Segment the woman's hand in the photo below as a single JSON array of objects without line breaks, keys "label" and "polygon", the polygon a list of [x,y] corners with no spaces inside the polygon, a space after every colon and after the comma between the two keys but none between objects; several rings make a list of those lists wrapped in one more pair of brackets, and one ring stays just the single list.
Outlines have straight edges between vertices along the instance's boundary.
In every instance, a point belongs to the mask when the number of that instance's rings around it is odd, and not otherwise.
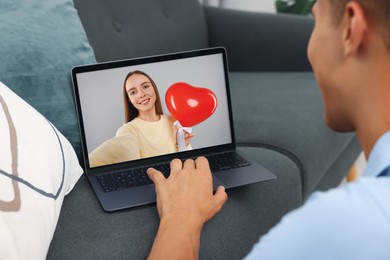
[{"label": "woman's hand", "polygon": [[[185,131],[182,132],[184,132],[184,136],[185,146],[188,147],[186,146],[190,145],[192,138],[196,135],[193,133],[189,133]],[[179,132],[176,132],[176,139],[178,138],[179,134]],[[175,144],[178,145],[178,143]]]},{"label": "woman's hand", "polygon": [[190,145],[191,140],[195,135],[196,134],[192,133],[191,134],[187,132],[183,132],[186,134],[184,134],[185,140],[185,144],[186,146]]}]

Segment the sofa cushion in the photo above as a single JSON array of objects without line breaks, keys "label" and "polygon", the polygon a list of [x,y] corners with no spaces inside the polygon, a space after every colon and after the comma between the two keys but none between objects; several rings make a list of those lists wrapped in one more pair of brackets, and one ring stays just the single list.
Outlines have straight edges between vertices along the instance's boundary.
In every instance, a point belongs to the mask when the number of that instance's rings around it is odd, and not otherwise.
[{"label": "sofa cushion", "polygon": [[117,0],[114,5],[111,0],[75,0],[75,4],[91,44],[93,47],[98,61],[106,61],[115,60],[160,54],[207,47],[208,44],[207,33],[203,10],[198,0],[160,0],[156,2],[155,0],[134,0],[130,1],[122,0]]},{"label": "sofa cushion", "polygon": [[71,145],[55,127],[45,118],[0,82],[0,145],[1,149],[0,168],[0,259],[44,259],[46,255],[55,230],[64,197],[73,187],[83,172],[79,165],[76,155]]},{"label": "sofa cushion", "polygon": [[[259,237],[276,224],[285,213],[301,205],[302,199],[299,170],[289,158],[277,152],[263,148],[241,147],[242,151],[247,154],[273,172],[278,178],[272,181],[248,185],[243,187],[227,190],[229,198],[221,212],[204,227],[201,241],[200,259],[240,259],[247,254]],[[158,227],[159,219],[155,204],[148,205],[109,213],[103,211],[86,178],[82,177],[72,192],[65,198],[58,225],[49,252],[47,259],[146,259],[152,245]]]},{"label": "sofa cushion", "polygon": [[313,30],[314,22],[313,17],[306,17],[298,15],[274,14],[236,10],[204,6],[204,10],[208,29],[209,42],[210,46],[224,46],[228,51],[229,68],[233,71],[277,71],[281,72],[304,71],[312,71],[311,66],[307,57],[307,47],[310,36]]},{"label": "sofa cushion", "polygon": [[[314,76],[312,72],[288,73],[276,73],[236,72],[230,74],[230,80],[234,123],[237,142],[241,145],[266,147],[280,152],[291,158],[297,164],[302,176],[303,193],[306,198],[314,190],[329,168],[333,166],[340,158],[344,158],[341,154],[345,153],[350,155],[346,165],[352,165],[353,161],[351,158],[358,158],[360,150],[354,134],[342,134],[331,131],[323,121],[323,109],[321,95]],[[333,184],[341,182],[343,176],[334,176]],[[346,174],[348,169],[344,169]]]},{"label": "sofa cushion", "polygon": [[65,135],[75,148],[80,156],[80,140],[73,98],[70,73],[72,67],[76,65],[95,62],[94,56],[76,11],[71,0],[50,1],[32,0],[15,1],[11,0],[1,0],[0,5],[0,80],[45,116]]}]

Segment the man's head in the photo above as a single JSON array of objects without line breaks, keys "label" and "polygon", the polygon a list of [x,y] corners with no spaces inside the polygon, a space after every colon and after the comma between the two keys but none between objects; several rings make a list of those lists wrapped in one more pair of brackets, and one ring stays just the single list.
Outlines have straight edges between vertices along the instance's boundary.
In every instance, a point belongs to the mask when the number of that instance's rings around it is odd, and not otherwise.
[{"label": "man's head", "polygon": [[354,131],[361,120],[361,111],[371,109],[367,101],[371,85],[375,84],[377,73],[384,69],[384,64],[390,65],[390,38],[386,35],[390,35],[389,19],[387,17],[389,13],[390,0],[317,0],[312,10],[316,23],[308,47],[308,55],[322,93],[325,111],[324,117],[328,126],[337,131]]}]

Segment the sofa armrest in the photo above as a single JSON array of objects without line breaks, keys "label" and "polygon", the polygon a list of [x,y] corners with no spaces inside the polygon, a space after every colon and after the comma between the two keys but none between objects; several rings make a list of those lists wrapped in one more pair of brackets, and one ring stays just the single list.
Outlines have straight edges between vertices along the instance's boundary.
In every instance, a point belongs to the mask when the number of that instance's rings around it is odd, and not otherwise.
[{"label": "sofa armrest", "polygon": [[209,46],[224,46],[228,52],[230,70],[235,71],[311,71],[311,67],[308,61],[306,52],[307,46],[313,27],[313,19],[309,17],[303,17],[295,15],[280,15],[252,12],[240,11],[204,6],[206,21],[208,29]]}]

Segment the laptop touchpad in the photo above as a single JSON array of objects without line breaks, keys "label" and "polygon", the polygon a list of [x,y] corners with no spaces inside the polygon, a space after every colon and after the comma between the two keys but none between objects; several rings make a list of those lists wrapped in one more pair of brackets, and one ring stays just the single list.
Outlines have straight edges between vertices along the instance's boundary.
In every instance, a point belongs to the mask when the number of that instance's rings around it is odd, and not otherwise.
[{"label": "laptop touchpad", "polygon": [[213,174],[212,176],[213,178],[213,190],[215,191],[219,186],[223,186],[226,187],[226,184],[224,183]]}]

